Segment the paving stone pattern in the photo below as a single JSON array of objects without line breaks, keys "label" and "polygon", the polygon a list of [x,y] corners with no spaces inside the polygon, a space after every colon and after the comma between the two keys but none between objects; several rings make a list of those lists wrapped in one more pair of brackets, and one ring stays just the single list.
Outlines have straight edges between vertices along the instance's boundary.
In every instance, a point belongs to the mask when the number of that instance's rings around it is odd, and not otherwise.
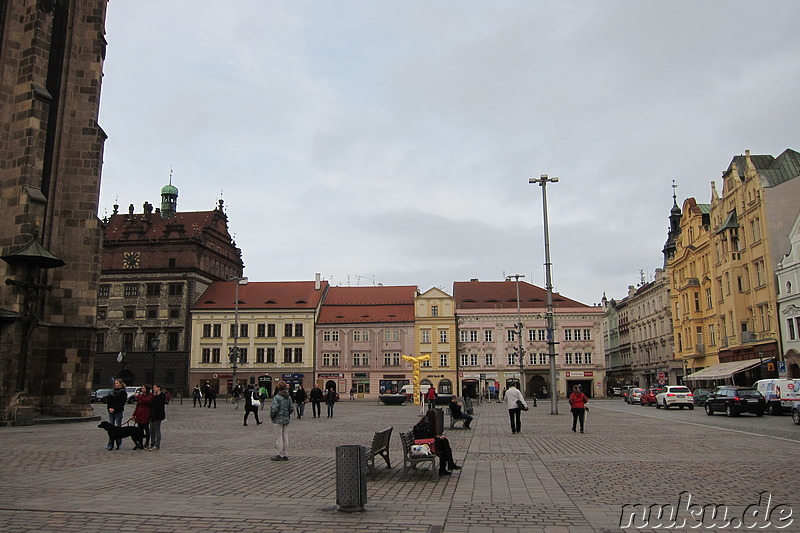
[{"label": "paving stone pattern", "polygon": [[[760,423],[742,419],[734,431],[708,426],[697,416],[682,421],[678,412],[664,414],[620,408],[614,401],[593,401],[585,435],[572,433],[567,405],[554,417],[545,402],[523,414],[522,434],[511,435],[505,404],[487,403],[477,406],[473,429],[446,429],[457,461],[464,469],[442,478],[425,466],[404,477],[399,432],[410,428],[419,417],[419,408],[344,400],[337,405],[334,419],[305,417],[291,420],[289,462],[269,461],[275,450],[273,424],[242,426],[243,411],[221,401],[215,410],[174,402],[168,406],[161,451],[134,451],[128,439],[120,451],[105,451],[106,436],[95,421],[0,428],[3,463],[0,475],[0,532],[56,531],[263,532],[443,532],[450,533],[543,531],[549,533],[618,531],[622,504],[677,504],[680,491],[689,491],[700,504],[724,504],[737,512],[757,502],[760,491],[770,491],[774,502],[791,505],[796,515],[793,531],[800,531],[800,500],[795,481],[800,451],[800,429],[784,417],[787,427],[771,423],[782,438],[753,435],[744,430]],[[370,443],[373,432],[394,426],[390,450],[392,470],[379,458],[377,475],[367,477],[368,501],[363,512],[343,513],[336,506],[335,446]]]}]

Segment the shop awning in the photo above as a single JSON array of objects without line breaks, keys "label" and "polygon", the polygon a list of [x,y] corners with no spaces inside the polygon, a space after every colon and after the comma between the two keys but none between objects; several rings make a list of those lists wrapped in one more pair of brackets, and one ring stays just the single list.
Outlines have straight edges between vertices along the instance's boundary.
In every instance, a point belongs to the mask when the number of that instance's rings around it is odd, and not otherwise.
[{"label": "shop awning", "polygon": [[738,373],[759,365],[766,360],[758,359],[749,359],[751,360],[736,361],[717,364],[691,374],[686,377],[687,380],[714,380],[730,378],[733,374]]}]

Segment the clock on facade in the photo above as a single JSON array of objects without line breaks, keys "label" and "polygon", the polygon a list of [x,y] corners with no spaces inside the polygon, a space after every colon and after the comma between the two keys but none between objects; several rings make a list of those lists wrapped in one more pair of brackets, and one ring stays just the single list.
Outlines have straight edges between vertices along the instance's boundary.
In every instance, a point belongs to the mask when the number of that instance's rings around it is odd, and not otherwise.
[{"label": "clock on facade", "polygon": [[123,255],[123,263],[125,268],[129,269],[138,268],[140,265],[140,252],[125,252]]}]

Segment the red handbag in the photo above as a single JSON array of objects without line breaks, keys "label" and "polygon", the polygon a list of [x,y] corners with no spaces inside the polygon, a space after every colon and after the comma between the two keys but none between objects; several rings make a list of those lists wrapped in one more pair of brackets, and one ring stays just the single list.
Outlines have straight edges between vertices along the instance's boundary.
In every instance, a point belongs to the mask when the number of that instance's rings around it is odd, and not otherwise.
[{"label": "red handbag", "polygon": [[414,444],[419,444],[417,445],[426,444],[428,445],[430,450],[431,450],[431,453],[436,454],[435,443],[435,439],[431,438],[427,439],[416,439],[414,440]]}]

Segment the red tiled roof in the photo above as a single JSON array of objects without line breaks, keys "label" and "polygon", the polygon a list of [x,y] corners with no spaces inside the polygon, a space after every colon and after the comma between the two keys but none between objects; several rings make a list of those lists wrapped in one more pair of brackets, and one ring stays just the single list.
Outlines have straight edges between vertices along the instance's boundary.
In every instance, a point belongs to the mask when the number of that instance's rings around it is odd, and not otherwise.
[{"label": "red tiled roof", "polygon": [[[221,216],[219,211],[213,210],[211,211],[179,212],[169,219],[163,219],[158,213],[152,213],[148,223],[143,213],[133,214],[131,221],[131,216],[127,214],[117,214],[110,217],[106,226],[104,238],[110,241],[134,239],[156,240],[164,237],[168,230],[167,226],[175,226],[182,225],[184,229],[183,238],[191,238],[200,236],[204,228],[213,226],[214,216]],[[139,228],[145,230],[140,232]]]},{"label": "red tiled roof", "polygon": [[[251,282],[245,285],[239,285],[239,310],[254,309],[313,309],[317,307],[328,286],[328,281],[320,281],[320,289],[315,289],[315,281],[293,281],[289,282]],[[192,309],[234,309],[236,284],[232,281],[212,283],[201,296]]]},{"label": "red tiled roof", "polygon": [[417,286],[393,286],[387,287],[380,286],[376,287],[331,287],[326,295],[319,318],[318,323],[323,324],[352,323],[409,322],[414,322],[414,300],[417,290]]},{"label": "red tiled roof", "polygon": [[[501,308],[516,309],[517,305],[516,294],[516,280],[509,281],[495,281],[483,282],[479,281],[457,282],[453,283],[454,298],[458,309],[472,309]],[[519,281],[520,308],[541,307],[546,307],[547,290],[523,281]],[[585,304],[567,298],[557,293],[553,293],[553,304],[555,308],[592,307]]]}]

